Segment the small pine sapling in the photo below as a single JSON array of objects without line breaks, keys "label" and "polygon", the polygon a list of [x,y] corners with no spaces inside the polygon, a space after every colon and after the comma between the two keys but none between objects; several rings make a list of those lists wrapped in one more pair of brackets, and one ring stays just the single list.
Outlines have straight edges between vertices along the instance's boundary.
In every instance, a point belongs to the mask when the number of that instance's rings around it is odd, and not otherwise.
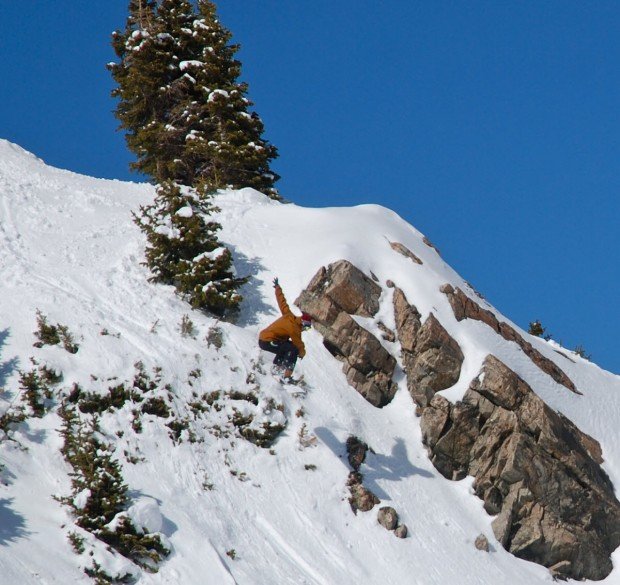
[{"label": "small pine sapling", "polygon": [[61,340],[59,334],[57,326],[51,325],[48,323],[47,318],[38,308],[36,312],[37,316],[37,329],[34,333],[39,341],[33,346],[40,348],[46,345],[55,345],[59,344]]}]

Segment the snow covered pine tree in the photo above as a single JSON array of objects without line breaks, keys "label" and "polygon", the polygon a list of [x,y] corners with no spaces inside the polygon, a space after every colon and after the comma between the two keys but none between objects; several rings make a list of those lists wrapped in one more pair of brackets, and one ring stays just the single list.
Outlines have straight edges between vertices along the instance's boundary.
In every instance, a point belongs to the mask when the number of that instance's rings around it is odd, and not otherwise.
[{"label": "snow covered pine tree", "polygon": [[162,0],[156,9],[151,2],[130,2],[130,12],[125,31],[115,31],[112,44],[121,62],[108,64],[117,86],[112,95],[120,99],[116,112],[123,129],[127,130],[127,145],[139,158],[132,168],[153,177],[158,182],[174,180],[181,184],[195,186],[203,183],[208,189],[252,187],[275,199],[280,198],[274,184],[280,178],[270,167],[270,162],[277,157],[277,149],[262,137],[264,125],[257,113],[249,110],[252,103],[246,96],[248,85],[238,81],[242,64],[234,57],[240,45],[230,44],[232,34],[218,21],[215,4],[207,0],[198,0],[197,9],[187,0]]},{"label": "snow covered pine tree", "polygon": [[236,291],[247,280],[235,276],[231,252],[218,242],[216,232],[222,227],[217,223],[206,219],[214,209],[210,204],[208,195],[192,188],[180,186],[173,182],[166,182],[159,186],[155,200],[152,204],[140,207],[140,215],[134,213],[134,220],[147,236],[146,263],[153,274],[152,281],[174,285],[179,293],[190,302],[194,308],[208,310],[218,315],[222,315],[238,306],[242,298]]}]

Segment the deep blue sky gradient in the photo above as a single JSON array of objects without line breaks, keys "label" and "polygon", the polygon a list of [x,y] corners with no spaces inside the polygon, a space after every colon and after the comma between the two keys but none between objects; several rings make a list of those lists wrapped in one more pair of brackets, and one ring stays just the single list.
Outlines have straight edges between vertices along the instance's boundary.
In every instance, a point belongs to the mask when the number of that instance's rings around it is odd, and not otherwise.
[{"label": "deep blue sky gradient", "polygon": [[[618,349],[620,268],[618,227],[620,215],[620,2],[555,0],[426,0],[351,0],[299,2],[268,0],[223,0],[218,3],[221,19],[242,46],[243,77],[266,127],[266,137],[280,149],[274,168],[283,176],[278,188],[287,199],[308,206],[349,205],[371,202],[390,207],[423,232],[441,249],[443,257],[509,318],[525,328],[538,317],[554,337],[570,349],[582,344],[596,363],[620,373]],[[112,83],[104,64],[114,59],[109,33],[125,24],[127,0],[39,2],[24,0],[0,5],[0,136],[28,149],[52,165],[99,177],[137,179],[127,171],[130,157],[113,116]]]}]

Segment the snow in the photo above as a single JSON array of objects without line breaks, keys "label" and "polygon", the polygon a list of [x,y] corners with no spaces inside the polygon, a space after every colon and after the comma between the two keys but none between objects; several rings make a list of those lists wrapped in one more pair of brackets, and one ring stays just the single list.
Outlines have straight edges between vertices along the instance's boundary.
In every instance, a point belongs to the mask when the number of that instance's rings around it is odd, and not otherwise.
[{"label": "snow", "polygon": [[181,71],[185,71],[192,68],[197,68],[202,66],[204,64],[200,61],[196,60],[189,60],[185,61],[181,61],[179,64],[179,68]]},{"label": "snow", "polygon": [[174,214],[180,217],[187,218],[191,218],[193,215],[193,210],[191,206],[187,205],[180,209]]},{"label": "snow", "polygon": [[219,247],[209,252],[204,252],[193,258],[193,262],[197,263],[198,262],[206,258],[211,260],[215,260],[227,251],[225,247]]},{"label": "snow", "polygon": [[160,533],[163,529],[163,519],[157,501],[151,498],[142,497],[127,510],[126,514],[135,523],[133,524],[148,533]]},{"label": "snow", "polygon": [[[271,282],[277,276],[291,304],[319,268],[344,257],[377,278],[383,290],[378,318],[360,321],[372,331],[379,319],[392,328],[390,278],[426,318],[432,312],[459,343],[466,357],[460,381],[442,394],[457,401],[475,377],[488,352],[507,363],[549,403],[602,443],[605,469],[616,486],[620,485],[620,378],[545,340],[527,337],[538,350],[565,370],[583,395],[570,393],[533,365],[521,350],[478,321],[457,322],[440,286],[448,282],[470,294],[469,286],[423,240],[423,235],[390,210],[374,205],[312,209],[277,203],[249,188],[216,195],[221,240],[233,251],[237,273],[250,279],[241,291],[245,300],[235,325],[193,311],[167,286],[151,284],[143,261],[144,239],[130,214],[154,198],[154,186],[96,179],[53,168],[15,145],[0,140],[0,380],[2,413],[19,398],[19,370],[30,368],[30,357],[63,373],[62,388],[77,383],[90,391],[105,392],[109,379],[132,380],[139,360],[147,373],[161,367],[162,383],[170,383],[172,409],[183,414],[196,394],[249,392],[252,375],[261,385],[256,404],[243,400],[222,400],[221,410],[193,420],[196,442],[171,440],[169,430],[156,416],[144,415],[142,434],[133,433],[129,407],[102,416],[101,432],[121,463],[132,502],[126,513],[140,528],[163,534],[172,551],[155,574],[144,571],[91,538],[94,559],[110,572],[134,571],[139,585],[154,584],[370,584],[472,585],[481,583],[527,585],[553,582],[546,568],[512,557],[493,537],[490,518],[473,492],[470,478],[451,483],[435,471],[421,443],[420,426],[401,371],[396,374],[399,389],[392,404],[376,410],[348,385],[339,363],[329,355],[315,329],[303,334],[308,352],[298,369],[309,385],[305,397],[291,394],[268,375],[271,356],[258,351],[257,333],[278,315]],[[75,527],[68,507],[55,498],[70,495],[70,470],[62,455],[61,420],[53,409],[41,419],[29,418],[10,439],[1,441],[0,558],[2,584],[93,583],[83,572],[92,557],[75,554],[67,539],[70,531],[89,536]],[[410,535],[401,541],[378,525],[375,512],[352,514],[348,502],[345,442],[349,435],[358,435],[374,449],[362,469],[365,484],[398,512]],[[237,435],[217,434],[235,410],[254,417],[253,426],[270,420],[287,426],[271,449],[259,448]],[[57,346],[33,347],[37,308],[53,322],[67,325],[81,349],[72,355]],[[423,261],[421,266],[393,251],[389,242],[401,242]],[[473,542],[481,532],[490,540],[491,553],[476,551]],[[615,551],[615,570],[602,584],[620,584],[619,551]],[[187,315],[196,332],[184,336],[179,325]],[[216,329],[224,340],[221,349],[206,340]],[[385,347],[397,356],[398,345],[386,343]],[[87,494],[81,493],[75,504],[84,504]],[[500,320],[511,322],[491,307]]]},{"label": "snow", "polygon": [[227,91],[219,89],[215,89],[210,92],[207,100],[209,104],[210,103],[214,101],[220,96],[227,98],[229,97],[229,93]]}]

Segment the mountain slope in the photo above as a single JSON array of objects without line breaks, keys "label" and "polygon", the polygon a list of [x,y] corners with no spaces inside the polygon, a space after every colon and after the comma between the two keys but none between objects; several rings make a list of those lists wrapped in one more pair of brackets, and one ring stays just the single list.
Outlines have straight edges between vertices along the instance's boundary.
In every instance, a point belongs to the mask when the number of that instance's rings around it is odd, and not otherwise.
[{"label": "mountain slope", "polygon": [[[395,329],[387,280],[395,281],[424,317],[432,311],[462,348],[465,359],[458,384],[442,393],[451,400],[460,399],[490,352],[519,374],[544,400],[602,443],[605,470],[616,486],[620,485],[620,378],[549,342],[528,338],[540,352],[563,368],[582,395],[571,393],[536,367],[517,345],[501,338],[480,322],[456,320],[446,297],[438,291],[446,282],[471,293],[471,289],[424,240],[421,234],[389,210],[371,205],[348,208],[308,209],[276,203],[250,189],[219,194],[221,239],[231,247],[239,274],[251,276],[243,292],[246,301],[235,325],[194,312],[166,286],[149,284],[142,262],[143,237],[131,221],[131,212],[154,195],[152,186],[98,180],[51,168],[16,146],[0,140],[0,291],[0,381],[3,412],[21,401],[19,372],[31,369],[30,357],[64,374],[43,418],[29,418],[0,443],[3,484],[0,496],[0,560],[3,583],[42,583],[93,582],[82,571],[96,560],[110,573],[134,572],[139,583],[337,584],[378,583],[463,584],[486,583],[527,584],[552,581],[547,569],[510,556],[492,536],[491,521],[471,487],[471,479],[449,483],[433,468],[422,445],[419,422],[401,370],[396,370],[399,389],[393,402],[381,410],[373,407],[348,385],[338,362],[329,354],[316,330],[305,335],[309,355],[298,366],[308,385],[306,396],[293,396],[268,375],[270,356],[260,354],[256,342],[258,331],[278,315],[270,280],[278,276],[289,301],[293,301],[320,267],[344,258],[378,279],[383,289],[379,315],[362,323],[372,330],[378,320]],[[88,392],[105,394],[111,385],[133,380],[139,370],[160,381],[150,395],[164,399],[172,415],[167,419],[141,412],[139,433],[134,429],[140,404],[128,403],[101,415],[101,435],[112,445],[130,492],[133,516],[165,536],[172,551],[155,575],[139,569],[86,534],[87,552],[77,556],[67,538],[76,529],[69,509],[53,497],[70,495],[70,468],[61,455],[60,419],[55,408],[75,383]],[[364,481],[385,505],[393,506],[409,529],[409,537],[400,541],[377,524],[375,512],[353,514],[348,502],[346,439],[356,434],[373,448],[364,466]],[[34,347],[37,309],[53,323],[66,324],[80,348],[74,355],[57,346]],[[271,448],[260,448],[241,437],[232,420],[243,416],[286,426]],[[421,266],[394,251],[389,242],[400,242],[422,260]],[[473,542],[483,532],[491,542],[490,554],[475,550]],[[195,333],[184,336],[181,325],[184,315],[191,320]],[[190,407],[209,394],[214,406]],[[617,567],[604,583],[620,583]],[[178,435],[166,425],[173,419],[181,425]],[[398,359],[398,346],[384,344]]]}]

